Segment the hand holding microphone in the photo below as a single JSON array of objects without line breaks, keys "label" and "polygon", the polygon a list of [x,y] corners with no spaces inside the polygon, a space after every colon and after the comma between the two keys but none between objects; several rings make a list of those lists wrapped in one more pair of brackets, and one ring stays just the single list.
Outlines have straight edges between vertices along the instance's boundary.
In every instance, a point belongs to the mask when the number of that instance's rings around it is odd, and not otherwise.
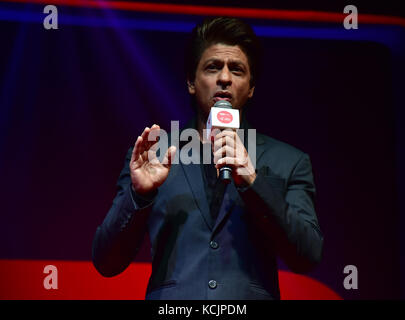
[{"label": "hand holding microphone", "polygon": [[207,134],[207,138],[214,137],[213,146],[214,158],[214,162],[219,170],[219,179],[224,183],[230,183],[233,177],[235,185],[239,187],[251,185],[254,181],[256,177],[255,171],[245,147],[239,137],[235,129],[238,129],[240,124],[239,115],[239,110],[233,109],[231,103],[226,100],[220,100],[215,103],[211,110],[206,124]]},{"label": "hand holding microphone", "polygon": [[[231,103],[226,100],[218,100],[211,109],[207,122],[206,126],[207,132],[207,138],[212,137],[216,133],[215,129],[219,130],[226,129],[238,129],[240,121],[239,120],[239,110],[233,109]],[[232,168],[226,165],[219,168],[219,178],[222,182],[226,183],[230,183],[232,176]],[[215,157],[214,160],[215,163]]]}]

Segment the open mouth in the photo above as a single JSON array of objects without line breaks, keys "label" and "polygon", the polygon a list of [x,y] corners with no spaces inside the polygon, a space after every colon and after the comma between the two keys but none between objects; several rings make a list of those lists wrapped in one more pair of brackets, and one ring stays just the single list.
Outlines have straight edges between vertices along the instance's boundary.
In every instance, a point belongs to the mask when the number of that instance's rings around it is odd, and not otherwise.
[{"label": "open mouth", "polygon": [[214,99],[215,102],[220,100],[224,100],[231,101],[232,97],[232,94],[226,91],[220,91],[216,93],[215,92]]}]

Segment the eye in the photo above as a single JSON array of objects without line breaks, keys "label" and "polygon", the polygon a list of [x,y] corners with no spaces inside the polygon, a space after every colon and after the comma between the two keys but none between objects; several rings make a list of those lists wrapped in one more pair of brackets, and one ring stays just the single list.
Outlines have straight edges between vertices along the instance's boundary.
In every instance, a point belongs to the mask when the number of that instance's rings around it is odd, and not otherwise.
[{"label": "eye", "polygon": [[242,75],[244,71],[243,70],[243,69],[236,67],[237,68],[233,68],[231,71],[235,74],[238,75]]},{"label": "eye", "polygon": [[206,68],[206,70],[217,70],[218,69],[217,65],[213,64],[209,64]]}]

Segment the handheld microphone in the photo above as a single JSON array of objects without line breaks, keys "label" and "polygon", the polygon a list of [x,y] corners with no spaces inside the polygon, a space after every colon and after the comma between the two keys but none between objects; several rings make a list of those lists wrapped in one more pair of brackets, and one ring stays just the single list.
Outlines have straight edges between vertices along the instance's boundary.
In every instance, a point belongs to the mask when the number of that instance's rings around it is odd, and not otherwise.
[{"label": "handheld microphone", "polygon": [[[211,109],[206,125],[207,139],[211,136],[212,129],[225,129],[229,128],[234,129],[238,129],[240,124],[239,115],[239,110],[235,109],[232,109],[232,106],[230,102],[226,100],[218,100]],[[232,178],[232,169],[228,166],[222,166],[219,171],[219,179],[224,183],[230,183]]]}]

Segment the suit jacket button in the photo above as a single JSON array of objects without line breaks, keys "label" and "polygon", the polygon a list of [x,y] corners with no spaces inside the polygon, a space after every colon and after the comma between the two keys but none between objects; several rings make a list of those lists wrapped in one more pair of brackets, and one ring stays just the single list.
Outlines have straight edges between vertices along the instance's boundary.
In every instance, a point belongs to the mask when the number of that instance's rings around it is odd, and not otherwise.
[{"label": "suit jacket button", "polygon": [[219,245],[218,244],[216,241],[211,241],[210,243],[210,247],[214,249],[217,249]]},{"label": "suit jacket button", "polygon": [[210,280],[208,284],[211,289],[215,289],[217,286],[217,282],[214,280]]}]

